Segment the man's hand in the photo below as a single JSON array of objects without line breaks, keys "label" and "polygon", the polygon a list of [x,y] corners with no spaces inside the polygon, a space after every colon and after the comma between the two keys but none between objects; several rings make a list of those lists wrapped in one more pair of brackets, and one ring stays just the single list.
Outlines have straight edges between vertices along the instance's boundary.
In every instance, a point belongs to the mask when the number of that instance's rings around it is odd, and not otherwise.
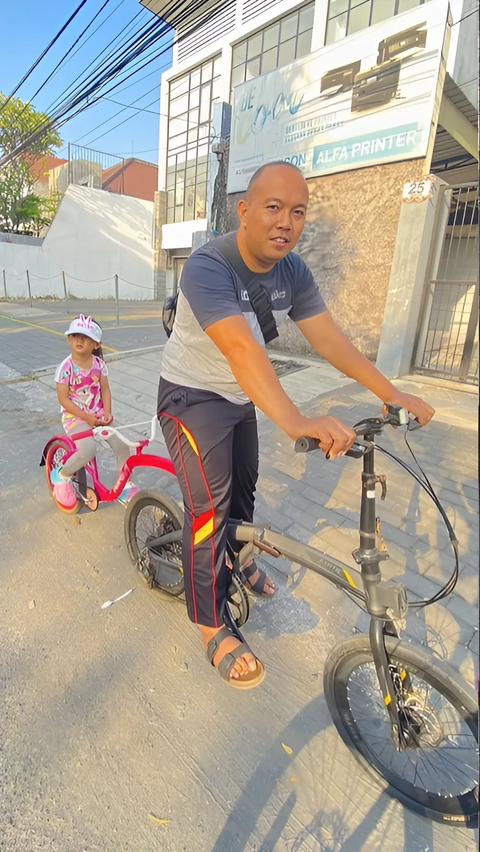
[{"label": "man's hand", "polygon": [[436,411],[427,403],[420,398],[412,394],[404,393],[395,389],[394,394],[384,401],[383,414],[387,414],[386,404],[394,405],[398,405],[405,409],[414,416],[421,426],[425,425],[431,420]]},{"label": "man's hand", "polygon": [[325,455],[328,455],[330,459],[345,455],[355,441],[356,435],[354,431],[335,417],[327,416],[323,416],[316,418],[303,418],[303,423],[295,429],[291,436],[295,440],[299,437],[308,437],[315,438],[320,442],[320,446]]}]

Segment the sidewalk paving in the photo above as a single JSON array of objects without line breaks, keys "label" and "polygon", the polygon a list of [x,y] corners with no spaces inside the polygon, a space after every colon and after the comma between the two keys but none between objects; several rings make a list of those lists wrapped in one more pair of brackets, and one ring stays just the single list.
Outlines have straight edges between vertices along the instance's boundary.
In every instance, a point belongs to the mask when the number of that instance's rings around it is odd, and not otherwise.
[{"label": "sidewalk paving", "polygon": [[[460,547],[460,574],[455,593],[440,604],[433,605],[408,620],[408,629],[419,641],[427,641],[441,657],[450,659],[473,684],[478,657],[478,506],[476,426],[476,396],[461,391],[422,383],[419,376],[395,383],[400,389],[423,396],[436,408],[436,417],[426,428],[410,435],[410,444],[453,523]],[[355,566],[351,553],[358,545],[358,529],[361,462],[348,459],[327,462],[321,453],[295,455],[289,438],[258,411],[261,461],[257,498],[256,520]],[[405,583],[411,600],[433,596],[449,578],[454,564],[448,533],[435,506],[410,476],[386,457],[377,452],[376,469],[387,474],[388,499],[376,503],[391,560],[381,565],[385,576]],[[379,402],[374,396],[324,362],[274,354],[275,363],[296,364],[298,370],[281,378],[284,389],[296,404],[308,415],[331,413],[351,425],[378,412]],[[109,373],[116,419],[123,425],[149,421],[155,413],[162,350],[109,362]],[[330,587],[327,582],[304,571],[295,579],[297,594],[308,594],[308,589],[322,587],[322,598],[337,610],[339,619],[350,623],[355,610],[343,593]],[[379,442],[408,463],[412,461],[402,435],[386,429]],[[279,576],[288,596],[292,566],[270,559],[268,570]],[[181,497],[177,484],[165,478],[164,488],[180,501]],[[39,376],[41,384],[54,389],[53,375]],[[144,483],[152,483],[157,475],[150,472],[139,474]],[[361,612],[354,622],[358,629],[365,629],[366,619]],[[260,618],[266,605],[259,601],[253,617]],[[132,430],[145,435],[148,425]],[[161,436],[158,452],[167,452]],[[104,460],[113,469],[113,459]]]},{"label": "sidewalk paving", "polygon": [[[149,591],[133,572],[123,541],[123,508],[116,504],[71,519],[56,512],[37,466],[43,440],[61,429],[52,372],[27,380],[6,367],[0,379],[0,487],[3,552],[0,574],[2,633],[0,668],[6,672],[6,749],[0,761],[0,850],[26,852],[149,852],[160,847],[169,852],[475,852],[475,834],[418,818],[377,788],[342,743],[332,725],[322,692],[322,670],[332,645],[364,626],[364,614],[343,594],[315,574],[269,558],[263,561],[279,587],[273,600],[256,600],[244,632],[267,668],[267,678],[261,688],[244,695],[222,684],[207,664],[196,633],[182,606]],[[426,643],[472,681],[477,659],[478,500],[476,482],[476,397],[469,393],[419,382],[418,377],[398,382],[399,388],[422,394],[438,409],[434,421],[410,440],[451,518],[460,542],[461,574],[455,595],[409,619],[407,636]],[[350,552],[357,544],[361,462],[349,459],[327,462],[320,453],[296,456],[288,437],[260,414],[260,472],[256,519],[353,564]],[[388,496],[379,507],[390,555],[384,572],[405,582],[411,596],[431,595],[447,579],[453,566],[444,529],[433,505],[412,479],[379,454],[376,468],[388,476]],[[377,399],[324,363],[273,354],[276,362],[296,361],[298,369],[281,378],[284,388],[306,413],[333,413],[351,424],[380,410]],[[139,424],[125,434],[144,434],[154,413],[161,356],[161,350],[108,362],[117,425]],[[141,486],[162,488],[179,500],[177,481],[150,469],[136,474]],[[409,461],[402,435],[391,430],[379,442]],[[100,604],[135,585],[135,593],[103,613]],[[99,453],[104,477],[113,477],[113,454]],[[146,814],[171,820],[157,828]],[[166,452],[160,439],[155,451]]]}]

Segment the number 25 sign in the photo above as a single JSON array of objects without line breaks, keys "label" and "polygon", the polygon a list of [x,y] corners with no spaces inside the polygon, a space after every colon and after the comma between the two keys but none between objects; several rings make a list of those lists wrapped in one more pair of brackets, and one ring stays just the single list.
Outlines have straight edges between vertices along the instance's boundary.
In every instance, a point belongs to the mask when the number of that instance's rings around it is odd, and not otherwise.
[{"label": "number 25 sign", "polygon": [[412,203],[413,202],[420,202],[431,198],[432,194],[432,186],[433,182],[431,177],[425,177],[416,181],[409,181],[404,185],[402,197],[404,201]]}]

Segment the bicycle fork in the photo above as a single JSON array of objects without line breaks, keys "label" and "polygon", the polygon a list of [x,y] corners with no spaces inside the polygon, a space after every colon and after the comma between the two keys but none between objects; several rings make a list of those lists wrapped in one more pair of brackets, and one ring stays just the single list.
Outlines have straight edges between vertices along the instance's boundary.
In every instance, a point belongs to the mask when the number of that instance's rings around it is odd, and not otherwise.
[{"label": "bicycle fork", "polygon": [[[403,585],[382,580],[380,562],[389,558],[381,533],[380,521],[376,516],[376,488],[379,483],[382,488],[382,500],[386,495],[386,477],[375,474],[374,465],[374,446],[363,457],[362,488],[360,522],[360,546],[353,554],[355,561],[360,565],[365,590],[367,609],[371,617],[369,633],[374,663],[383,700],[389,716],[394,744],[399,752],[407,746],[404,730],[399,713],[399,700],[404,687],[408,690],[410,685],[409,675],[391,664],[385,646],[385,635],[398,637],[398,631],[394,622],[405,618],[407,607],[406,589]],[[366,440],[374,444],[374,433],[365,435]]]}]

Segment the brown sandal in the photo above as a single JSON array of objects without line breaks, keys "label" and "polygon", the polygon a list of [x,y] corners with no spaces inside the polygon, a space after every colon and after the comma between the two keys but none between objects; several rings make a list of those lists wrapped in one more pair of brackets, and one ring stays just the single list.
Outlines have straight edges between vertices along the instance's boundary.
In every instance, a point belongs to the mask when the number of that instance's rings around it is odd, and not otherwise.
[{"label": "brown sandal", "polygon": [[266,673],[263,664],[255,657],[257,665],[255,672],[250,671],[236,679],[229,676],[236,661],[246,653],[252,654],[251,650],[245,642],[241,642],[238,646],[224,656],[215,667],[213,660],[220,647],[222,641],[234,635],[227,626],[223,626],[208,643],[206,654],[208,660],[217,670],[222,678],[228,682],[232,687],[245,690],[254,688],[262,683]]}]

